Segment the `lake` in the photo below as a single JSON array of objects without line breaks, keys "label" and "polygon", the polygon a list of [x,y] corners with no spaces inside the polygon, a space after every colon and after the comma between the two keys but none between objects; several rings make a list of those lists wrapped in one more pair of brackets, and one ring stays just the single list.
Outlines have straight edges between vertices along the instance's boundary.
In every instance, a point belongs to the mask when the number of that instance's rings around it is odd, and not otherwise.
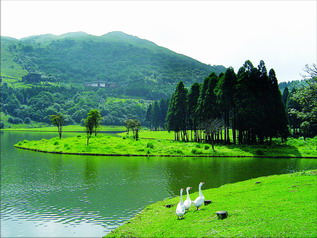
[{"label": "lake", "polygon": [[[22,139],[33,140],[37,139],[57,137],[57,133],[23,132],[0,132],[1,142],[1,237],[102,237],[121,224],[136,214],[147,205],[154,202],[178,195],[181,187],[193,186],[193,192],[197,191],[199,182],[204,181],[203,189],[218,187],[227,183],[231,183],[257,177],[317,168],[317,159],[276,159],[254,158],[199,158],[111,157],[47,154],[17,149],[12,146]],[[79,134],[65,133],[64,136],[73,136]]]}]

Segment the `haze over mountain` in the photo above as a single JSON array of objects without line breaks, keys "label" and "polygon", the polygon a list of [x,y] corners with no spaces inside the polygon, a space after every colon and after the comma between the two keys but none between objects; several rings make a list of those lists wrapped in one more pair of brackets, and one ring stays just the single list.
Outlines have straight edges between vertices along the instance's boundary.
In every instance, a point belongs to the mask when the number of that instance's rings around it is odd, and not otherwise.
[{"label": "haze over mountain", "polygon": [[116,89],[121,93],[133,96],[138,96],[153,95],[149,98],[163,97],[173,91],[176,83],[182,80],[188,85],[194,82],[200,82],[212,72],[219,73],[225,71],[225,67],[220,65],[216,66],[207,65],[189,57],[174,52],[166,48],[159,46],[152,42],[120,32],[113,32],[100,36],[95,36],[82,32],[73,32],[60,35],[56,35],[48,34],[23,38],[19,40],[7,37],[1,37],[1,61],[2,77],[5,81],[14,80],[19,81],[23,75],[30,73],[35,73],[40,74],[51,81],[76,84],[81,85],[94,82],[109,82],[114,83]]}]

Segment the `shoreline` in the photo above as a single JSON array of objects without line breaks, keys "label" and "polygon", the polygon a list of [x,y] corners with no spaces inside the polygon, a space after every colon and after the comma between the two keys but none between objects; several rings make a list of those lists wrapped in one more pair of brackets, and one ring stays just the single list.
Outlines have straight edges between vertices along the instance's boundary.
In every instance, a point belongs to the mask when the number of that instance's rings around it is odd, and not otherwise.
[{"label": "shoreline", "polygon": [[[16,130],[18,129],[10,130],[6,129],[4,130],[0,130],[1,131],[7,132],[5,131],[12,132],[30,132],[34,133],[35,131],[35,133],[39,132],[44,133],[58,133],[55,131],[46,131],[30,130],[23,129],[21,130]],[[119,131],[113,130],[115,131],[98,131],[98,133],[123,133],[126,131]],[[87,133],[84,131],[63,131],[63,133]]]},{"label": "shoreline", "polygon": [[[315,237],[316,233],[315,229],[316,211],[316,207],[311,207],[311,203],[316,201],[315,197],[317,174],[317,169],[299,172],[265,176],[254,178],[233,183],[229,183],[215,188],[210,188],[203,191],[204,196],[208,199],[212,199],[212,203],[209,205],[204,204],[199,212],[194,211],[194,207],[190,208],[185,214],[183,219],[178,220],[175,212],[175,208],[179,201],[179,196],[165,199],[150,204],[123,224],[104,236],[104,238],[109,237],[230,237],[234,236],[249,237]],[[223,211],[227,211],[228,218],[223,220],[217,218],[216,211]],[[298,217],[308,217],[299,223],[298,222]],[[199,192],[191,193],[191,197],[196,197]],[[303,199],[308,202],[302,203]],[[294,207],[294,203],[299,205]],[[281,219],[271,219],[277,217]],[[209,233],[212,229],[213,233]]]},{"label": "shoreline", "polygon": [[14,145],[15,148],[32,151],[37,152],[55,154],[77,155],[91,156],[120,157],[124,156],[129,157],[181,157],[208,157],[212,158],[214,157],[235,158],[268,158],[289,159],[293,159],[291,158],[298,159],[317,159],[317,157],[306,157],[300,156],[302,157],[294,156],[260,156],[256,155],[252,156],[248,156],[240,155],[232,156],[226,155],[228,156],[222,155],[155,155],[151,154],[147,155],[141,154],[140,155],[136,154],[113,154],[93,153],[68,152],[56,151],[48,151],[23,147]]}]

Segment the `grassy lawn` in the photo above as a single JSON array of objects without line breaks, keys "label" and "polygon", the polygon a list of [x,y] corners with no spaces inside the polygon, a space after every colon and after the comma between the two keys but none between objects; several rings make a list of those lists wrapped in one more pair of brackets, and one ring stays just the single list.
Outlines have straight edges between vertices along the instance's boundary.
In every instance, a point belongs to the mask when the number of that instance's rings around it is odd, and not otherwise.
[{"label": "grassy lawn", "polygon": [[[158,202],[148,206],[141,212],[124,225],[119,227],[105,237],[317,237],[317,170],[276,176],[262,177],[232,184],[228,184],[214,189],[202,190],[206,200],[212,200],[212,204],[202,207],[201,211],[194,211],[195,207],[191,207],[182,220],[178,220],[175,211],[179,197]],[[226,210],[229,215],[227,219],[221,220],[217,220],[216,211]],[[193,200],[198,196],[198,193],[193,193],[190,198]],[[170,208],[166,208],[167,203],[173,206]]]},{"label": "grassy lawn", "polygon": [[258,156],[269,157],[273,156],[284,157],[317,157],[317,137],[313,139],[309,139],[305,141],[294,140],[292,145],[277,145],[273,146],[261,145],[254,146],[240,145],[216,145],[214,152],[209,144],[192,142],[176,142],[172,140],[155,139],[140,139],[138,142],[130,138],[122,137],[117,137],[109,135],[100,134],[96,137],[92,136],[88,147],[86,144],[86,134],[82,134],[75,137],[69,137],[60,139],[56,137],[49,140],[29,141],[24,140],[16,144],[17,147],[43,151],[52,152],[77,153],[123,155],[149,155],[153,156],[157,155],[178,156]]}]

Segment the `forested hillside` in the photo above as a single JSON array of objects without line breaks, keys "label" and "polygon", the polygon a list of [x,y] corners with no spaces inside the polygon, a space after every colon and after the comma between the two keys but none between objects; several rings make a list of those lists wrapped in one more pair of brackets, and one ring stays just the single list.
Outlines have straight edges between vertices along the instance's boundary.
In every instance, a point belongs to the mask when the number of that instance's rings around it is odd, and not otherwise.
[{"label": "forested hillside", "polygon": [[35,82],[58,83],[69,83],[79,85],[96,86],[99,81],[99,86],[107,88],[110,92],[122,95],[139,96],[148,99],[164,98],[171,95],[177,82],[181,80],[189,84],[199,81],[200,82],[211,72],[220,73],[226,69],[222,66],[212,66],[203,64],[191,58],[184,56],[145,40],[119,32],[113,32],[100,36],[94,36],[81,32],[64,34],[59,36],[49,35],[32,36],[18,40],[6,37],[1,37],[1,55],[2,79],[6,82],[20,82],[22,76],[31,73],[39,74],[41,78]]}]

